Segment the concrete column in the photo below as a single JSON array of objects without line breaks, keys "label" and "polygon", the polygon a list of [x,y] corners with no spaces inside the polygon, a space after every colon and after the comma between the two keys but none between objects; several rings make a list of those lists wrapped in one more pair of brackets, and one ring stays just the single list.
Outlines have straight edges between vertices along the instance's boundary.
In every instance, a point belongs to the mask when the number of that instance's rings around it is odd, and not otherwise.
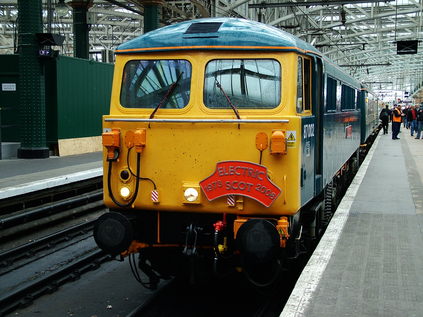
[{"label": "concrete column", "polygon": [[74,47],[74,57],[86,59],[89,59],[89,32],[90,28],[87,22],[87,17],[88,9],[93,5],[93,0],[76,0],[68,3],[73,9],[73,25]]},{"label": "concrete column", "polygon": [[18,32],[19,74],[19,110],[20,132],[21,146],[18,150],[17,154],[19,158],[46,158],[50,155],[46,140],[46,116],[45,93],[43,70],[42,62],[38,56],[40,47],[36,37],[36,33],[42,33],[42,0],[18,0],[18,11],[19,17]]},{"label": "concrete column", "polygon": [[161,7],[164,1],[162,0],[135,0],[136,4],[140,7],[144,7],[144,33],[146,33],[155,29],[159,28],[160,24],[159,25],[160,11]]}]

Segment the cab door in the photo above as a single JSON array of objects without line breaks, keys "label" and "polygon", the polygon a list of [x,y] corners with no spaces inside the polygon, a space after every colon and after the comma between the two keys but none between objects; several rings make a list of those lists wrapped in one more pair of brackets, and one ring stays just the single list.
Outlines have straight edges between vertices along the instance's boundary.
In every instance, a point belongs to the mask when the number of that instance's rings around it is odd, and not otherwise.
[{"label": "cab door", "polygon": [[325,88],[324,87],[323,64],[321,59],[317,57],[314,57],[312,76],[313,87],[312,92],[313,113],[316,119],[315,131],[315,176],[314,174],[315,182],[315,196],[319,194],[323,189],[323,178],[322,174],[323,168],[323,119],[324,111],[323,107],[324,103],[324,96],[323,92]]},{"label": "cab door", "polygon": [[313,111],[313,97],[312,99],[313,82],[312,59],[307,56],[298,56],[297,95],[297,112],[301,117],[302,124],[301,137],[301,161],[300,176],[301,198],[301,205],[305,204],[314,197],[315,187],[315,157],[316,139],[315,135],[316,125],[316,117]]}]

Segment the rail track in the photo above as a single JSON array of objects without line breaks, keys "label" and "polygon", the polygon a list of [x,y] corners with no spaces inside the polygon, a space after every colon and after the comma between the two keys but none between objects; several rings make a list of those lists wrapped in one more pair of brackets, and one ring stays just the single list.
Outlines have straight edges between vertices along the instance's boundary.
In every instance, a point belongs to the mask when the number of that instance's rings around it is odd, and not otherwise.
[{"label": "rail track", "polygon": [[244,281],[239,275],[224,281],[217,283],[209,283],[199,286],[191,286],[183,280],[177,279],[172,279],[161,284],[157,292],[142,303],[125,317],[151,317],[155,316],[192,317],[200,316],[209,317],[215,316],[226,317],[238,316],[253,317],[269,317],[279,316],[284,304],[290,293],[279,288],[271,290],[267,292],[260,292],[248,285]]},{"label": "rail track", "polygon": [[68,221],[71,218],[75,218],[84,216],[92,211],[104,208],[102,200],[102,177],[95,177],[86,180],[17,196],[6,198],[0,200],[0,237],[2,241],[14,239],[20,235],[31,234],[39,230],[52,224]]},{"label": "rail track", "polygon": [[98,268],[103,263],[111,260],[112,259],[109,255],[105,255],[101,250],[94,248],[80,258],[60,268],[61,269],[34,280],[8,292],[4,295],[0,297],[0,317],[21,307],[24,307],[31,304],[33,300],[45,294],[51,293],[57,290],[62,285],[68,282],[78,279],[84,273]]},{"label": "rail track", "polygon": [[0,276],[17,269],[37,259],[55,251],[55,247],[60,248],[64,243],[68,243],[77,239],[85,239],[91,236],[95,220],[92,220],[86,223],[82,223],[48,235],[39,239],[34,240],[24,244],[0,253]]},{"label": "rail track", "polygon": [[0,200],[0,274],[2,281],[0,288],[0,317],[19,308],[30,304],[38,297],[56,290],[65,283],[79,278],[81,274],[97,268],[103,263],[113,259],[97,248],[92,237],[92,230],[95,218],[106,210],[102,201],[102,180],[100,176],[88,180],[15,197]]}]

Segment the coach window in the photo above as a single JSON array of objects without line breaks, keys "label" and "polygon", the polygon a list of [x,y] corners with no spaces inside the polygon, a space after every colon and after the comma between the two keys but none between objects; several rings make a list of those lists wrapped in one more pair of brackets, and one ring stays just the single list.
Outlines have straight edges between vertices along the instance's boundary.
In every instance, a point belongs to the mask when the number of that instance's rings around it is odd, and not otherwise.
[{"label": "coach window", "polygon": [[354,110],[355,108],[355,100],[356,102],[355,90],[352,88],[348,86],[344,85],[342,85],[342,89],[341,106],[342,111],[350,110]]},{"label": "coach window", "polygon": [[337,97],[337,81],[331,77],[327,77],[327,92],[326,107],[326,111],[329,112],[334,112],[336,111]]},{"label": "coach window", "polygon": [[191,64],[185,60],[134,60],[128,62],[125,66],[123,74],[120,102],[123,107],[132,108],[156,108],[161,102],[161,108],[174,109],[184,108],[188,104],[190,96],[191,70]]},{"label": "coach window", "polygon": [[281,98],[281,67],[278,61],[271,59],[226,59],[224,60],[212,60],[207,64],[205,72],[205,79],[203,100],[206,107],[213,109],[230,109],[229,102],[239,109],[271,109],[279,106]]},{"label": "coach window", "polygon": [[307,112],[311,111],[311,60],[307,58],[299,57],[298,60],[298,64],[297,87],[297,112],[300,113]]}]

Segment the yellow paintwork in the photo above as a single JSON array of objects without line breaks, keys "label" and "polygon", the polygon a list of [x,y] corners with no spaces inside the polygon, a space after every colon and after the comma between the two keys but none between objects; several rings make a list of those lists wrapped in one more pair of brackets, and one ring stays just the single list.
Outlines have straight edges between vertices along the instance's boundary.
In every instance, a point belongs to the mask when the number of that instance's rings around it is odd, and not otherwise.
[{"label": "yellow paintwork", "polygon": [[[159,109],[155,115],[154,119],[237,119],[232,109],[208,109],[203,104],[204,68],[210,59],[259,58],[270,58],[278,60],[281,66],[282,89],[280,106],[274,109],[250,110],[239,109],[241,119],[287,119],[290,123],[241,123],[238,128],[238,123],[153,123],[133,122],[103,122],[103,128],[120,128],[121,145],[119,161],[112,163],[112,190],[117,200],[126,203],[119,196],[119,188],[122,183],[118,174],[127,164],[127,149],[124,142],[126,132],[146,127],[146,145],[141,155],[141,177],[151,178],[156,184],[160,194],[160,203],[154,205],[150,196],[154,186],[148,181],[141,181],[138,196],[133,205],[134,209],[199,212],[223,212],[247,215],[291,215],[296,213],[300,207],[300,186],[299,181],[301,138],[301,117],[296,114],[295,106],[297,54],[292,52],[275,54],[270,53],[209,51],[207,52],[186,51],[182,52],[168,52],[160,54],[117,55],[113,84],[110,113],[106,118],[148,118],[154,109],[128,109],[120,106],[120,90],[123,68],[126,62],[135,59],[185,59],[191,63],[192,69],[191,94],[189,103],[184,109]],[[283,191],[271,207],[267,208],[252,199],[244,197],[242,210],[228,206],[225,197],[209,202],[203,194],[200,204],[186,204],[183,200],[184,184],[197,184],[215,171],[216,163],[220,161],[233,160],[247,161],[259,164],[260,153],[256,146],[257,133],[266,133],[270,140],[273,130],[296,131],[297,139],[295,143],[288,146],[286,155],[270,154],[270,147],[266,148],[263,152],[261,164],[267,167],[270,179]],[[115,208],[116,206],[108,196],[107,181],[108,162],[104,161],[104,199],[107,206]],[[136,172],[136,154],[134,148],[130,154],[131,171]],[[135,177],[131,177],[128,183],[135,189]],[[104,157],[108,154],[104,148]]]}]

